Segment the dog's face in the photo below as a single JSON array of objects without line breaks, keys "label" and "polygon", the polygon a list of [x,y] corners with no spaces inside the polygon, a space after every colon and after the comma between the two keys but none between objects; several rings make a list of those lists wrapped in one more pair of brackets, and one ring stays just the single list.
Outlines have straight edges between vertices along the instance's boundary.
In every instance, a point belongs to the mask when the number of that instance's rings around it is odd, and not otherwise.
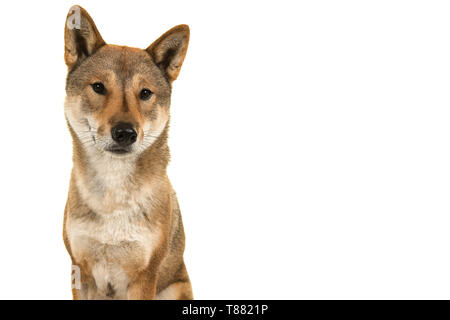
[{"label": "dog's face", "polygon": [[172,81],[177,77],[185,56],[189,39],[189,28],[185,25],[178,26],[168,31],[145,50],[105,44],[91,18],[84,9],[77,6],[71,8],[67,20],[65,32],[65,60],[70,72],[67,78],[65,112],[68,123],[82,145],[118,157],[138,154],[150,147],[163,131],[168,123]]}]

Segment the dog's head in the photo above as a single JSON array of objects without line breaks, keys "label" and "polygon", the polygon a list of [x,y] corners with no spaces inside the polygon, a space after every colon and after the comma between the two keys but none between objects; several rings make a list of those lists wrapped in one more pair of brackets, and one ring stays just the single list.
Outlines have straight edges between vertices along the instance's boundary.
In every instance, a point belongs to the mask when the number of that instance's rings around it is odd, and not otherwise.
[{"label": "dog's head", "polygon": [[176,26],[165,33],[145,50],[121,46],[110,45],[105,43],[90,16],[83,8],[74,5],[68,13],[65,29],[65,61],[68,67],[66,90],[65,114],[70,127],[84,146],[116,156],[138,154],[151,146],[168,125],[171,88],[172,82],[177,78],[185,56],[189,40],[189,29],[187,25]]}]

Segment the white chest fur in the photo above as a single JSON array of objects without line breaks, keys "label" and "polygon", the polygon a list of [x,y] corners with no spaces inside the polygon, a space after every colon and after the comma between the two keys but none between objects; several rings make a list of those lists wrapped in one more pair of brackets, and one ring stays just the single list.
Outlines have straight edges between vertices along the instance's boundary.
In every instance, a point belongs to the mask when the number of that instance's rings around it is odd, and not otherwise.
[{"label": "white chest fur", "polygon": [[89,218],[68,214],[67,231],[72,253],[75,259],[86,260],[90,262],[97,289],[100,294],[105,294],[113,287],[116,297],[125,297],[129,280],[128,273],[134,269],[145,268],[148,264],[156,238],[154,232],[150,227],[148,221],[151,215],[151,188],[147,186],[136,187],[131,181],[130,177],[134,169],[130,162],[112,158],[107,159],[97,159],[95,167],[87,170],[90,178],[77,181],[77,186],[81,196],[87,205],[95,213],[94,217]]},{"label": "white chest fur", "polygon": [[154,236],[152,232],[136,213],[119,211],[106,216],[102,216],[95,220],[86,221],[79,219],[68,219],[68,234],[73,256],[77,259],[89,261],[92,268],[92,274],[95,280],[96,286],[100,295],[107,295],[109,285],[114,289],[117,297],[124,297],[129,281],[128,275],[131,270],[143,269],[149,262],[154,240]]}]

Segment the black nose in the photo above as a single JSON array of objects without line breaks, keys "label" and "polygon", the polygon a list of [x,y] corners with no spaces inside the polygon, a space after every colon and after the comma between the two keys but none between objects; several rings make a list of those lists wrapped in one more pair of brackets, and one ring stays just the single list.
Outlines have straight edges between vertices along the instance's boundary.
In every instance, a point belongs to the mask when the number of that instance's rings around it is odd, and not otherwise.
[{"label": "black nose", "polygon": [[132,124],[128,123],[124,123],[122,122],[120,123],[119,123],[111,129],[111,133],[112,139],[122,146],[128,146],[132,144],[136,141],[137,137],[137,133],[134,129]]}]

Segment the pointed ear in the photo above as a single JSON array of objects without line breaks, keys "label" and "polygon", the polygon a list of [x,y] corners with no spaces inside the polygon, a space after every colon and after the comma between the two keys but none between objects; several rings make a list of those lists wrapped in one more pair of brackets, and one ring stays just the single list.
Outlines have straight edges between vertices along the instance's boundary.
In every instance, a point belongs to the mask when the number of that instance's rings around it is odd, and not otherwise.
[{"label": "pointed ear", "polygon": [[66,64],[71,71],[74,67],[87,57],[91,55],[105,44],[105,43],[96,27],[94,22],[85,9],[79,6],[71,7],[67,16],[65,28],[65,34],[64,38],[65,42],[65,55],[64,55]]},{"label": "pointed ear", "polygon": [[153,58],[155,62],[165,73],[171,82],[177,78],[179,73],[187,51],[189,41],[190,33],[189,27],[186,25],[178,25],[165,33],[146,49],[146,50]]}]

